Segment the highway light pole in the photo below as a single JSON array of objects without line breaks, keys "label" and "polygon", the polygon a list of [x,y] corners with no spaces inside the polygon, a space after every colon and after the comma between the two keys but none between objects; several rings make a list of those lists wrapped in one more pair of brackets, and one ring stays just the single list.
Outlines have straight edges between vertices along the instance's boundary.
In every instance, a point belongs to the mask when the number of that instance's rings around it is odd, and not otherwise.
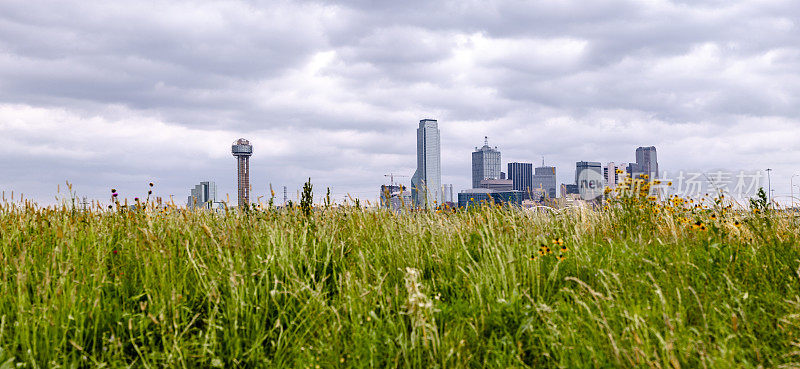
[{"label": "highway light pole", "polygon": [[[800,190],[800,185],[793,185],[798,188],[799,192]],[[799,211],[795,210],[793,211],[797,212]],[[793,204],[793,208],[794,210],[794,206]],[[794,196],[793,199],[794,201]],[[793,203],[794,205],[794,202]]]},{"label": "highway light pole", "polygon": [[767,168],[766,170],[768,174],[768,194],[767,192],[768,198],[768,206],[772,205],[771,204],[772,195],[771,184],[771,178],[770,174],[772,170],[771,168]]}]

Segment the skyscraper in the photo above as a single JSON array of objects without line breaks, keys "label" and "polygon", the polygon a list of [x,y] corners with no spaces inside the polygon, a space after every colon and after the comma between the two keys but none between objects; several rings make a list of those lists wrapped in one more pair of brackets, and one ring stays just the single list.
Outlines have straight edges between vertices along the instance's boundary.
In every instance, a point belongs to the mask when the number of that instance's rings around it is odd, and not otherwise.
[{"label": "skyscraper", "polygon": [[647,174],[651,179],[658,178],[659,175],[656,150],[654,146],[648,147],[638,147],[636,150],[636,163],[630,163],[628,166],[627,171],[633,179],[643,174]]},{"label": "skyscraper", "polygon": [[417,130],[417,169],[411,180],[412,194],[414,205],[418,207],[431,208],[442,203],[441,188],[442,190],[441,175],[441,161],[440,134],[437,120],[429,119],[424,119],[419,121],[419,127]]},{"label": "skyscraper", "polygon": [[213,203],[216,202],[216,184],[212,181],[201,182],[190,190],[190,195],[187,201],[187,207],[190,209],[203,208],[207,208],[209,209],[213,207]]},{"label": "skyscraper", "polygon": [[252,145],[250,145],[249,141],[243,138],[240,138],[232,144],[232,153],[237,159],[237,171],[238,193],[238,204],[240,208],[244,208],[249,205],[250,192],[249,173],[249,158],[252,154]]},{"label": "skyscraper", "polygon": [[513,162],[507,164],[508,170],[508,178],[513,182],[512,189],[523,192],[523,197],[526,199],[530,198],[530,193],[532,188],[533,172],[532,163],[527,163]]},{"label": "skyscraper", "polygon": [[586,170],[590,170],[599,175],[602,173],[601,164],[598,162],[593,162],[581,161],[576,163],[576,167],[575,184],[580,184],[581,176]]},{"label": "skyscraper", "polygon": [[543,165],[535,169],[532,181],[532,189],[543,189],[548,198],[555,199],[556,197],[557,186],[556,183],[556,168],[551,166],[547,166]]},{"label": "skyscraper", "polygon": [[576,167],[575,182],[581,195],[584,200],[592,200],[601,195],[604,188],[603,170],[600,162],[593,162],[581,161],[576,163]]},{"label": "skyscraper", "polygon": [[649,147],[638,147],[636,151],[636,161],[644,173],[649,175],[650,178],[658,178],[658,167],[656,149],[653,145]]},{"label": "skyscraper", "polygon": [[501,153],[495,148],[488,147],[488,137],[485,137],[485,145],[479,149],[476,146],[476,150],[472,153],[472,188],[479,188],[480,182],[481,180],[492,179],[501,179]]}]

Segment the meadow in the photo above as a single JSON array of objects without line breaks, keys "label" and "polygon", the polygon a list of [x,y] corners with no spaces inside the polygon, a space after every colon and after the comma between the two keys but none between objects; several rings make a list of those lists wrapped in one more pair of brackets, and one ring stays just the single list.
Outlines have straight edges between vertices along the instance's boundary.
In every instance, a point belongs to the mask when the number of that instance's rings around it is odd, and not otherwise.
[{"label": "meadow", "polygon": [[800,230],[797,216],[753,203],[752,208],[735,210],[719,200],[700,206],[676,199],[664,202],[637,198],[598,209],[578,208],[539,212],[487,205],[466,211],[425,211],[400,213],[350,206],[318,206],[310,212],[300,208],[213,212],[156,207],[144,202],[134,209],[98,207],[90,212],[71,205],[44,207],[19,202],[0,205],[0,368],[144,367],[307,368],[484,368],[548,367],[557,368],[719,368],[800,367]]}]

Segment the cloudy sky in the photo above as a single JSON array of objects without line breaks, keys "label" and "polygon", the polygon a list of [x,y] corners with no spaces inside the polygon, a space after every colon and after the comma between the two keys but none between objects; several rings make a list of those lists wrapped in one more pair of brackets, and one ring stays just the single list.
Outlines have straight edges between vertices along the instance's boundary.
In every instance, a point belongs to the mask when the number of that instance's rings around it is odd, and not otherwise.
[{"label": "cloudy sky", "polygon": [[267,195],[270,182],[280,193],[286,185],[292,198],[308,176],[321,194],[328,185],[339,200],[347,193],[366,199],[375,197],[388,172],[410,176],[415,171],[415,132],[420,118],[438,118],[442,139],[443,183],[453,183],[456,190],[470,187],[470,153],[486,137],[502,151],[503,161],[547,162],[558,167],[560,183],[573,180],[576,160],[633,162],[636,146],[656,145],[661,170],[744,170],[771,168],[776,197],[790,194],[789,177],[800,170],[800,4],[795,0],[724,1],[719,0],[379,1],[311,2],[290,1],[131,1],[2,0],[0,12],[0,188],[51,204],[59,185],[69,180],[79,195],[106,200],[111,187],[131,197],[143,194],[149,181],[156,182],[156,194],[185,202],[190,187],[202,180],[216,180],[220,197],[235,193],[235,160],[230,153],[230,143],[241,136],[255,144],[251,168],[255,196]]}]

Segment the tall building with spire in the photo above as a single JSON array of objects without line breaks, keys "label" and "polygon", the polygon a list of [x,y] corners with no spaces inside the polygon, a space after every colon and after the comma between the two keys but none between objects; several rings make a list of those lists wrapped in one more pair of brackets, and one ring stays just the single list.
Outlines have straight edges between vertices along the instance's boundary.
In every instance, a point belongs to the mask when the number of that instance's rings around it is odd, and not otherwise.
[{"label": "tall building with spire", "polygon": [[501,179],[501,153],[496,148],[491,148],[488,144],[488,137],[485,137],[485,145],[478,150],[477,146],[475,150],[472,154],[472,188],[479,188],[481,180],[497,179]]},{"label": "tall building with spire", "polygon": [[443,202],[442,196],[441,165],[441,154],[440,133],[437,120],[431,119],[424,119],[419,121],[419,126],[417,130],[417,169],[413,176],[411,181],[412,199],[415,206],[422,208],[434,208]]},{"label": "tall building with spire", "polygon": [[547,197],[552,199],[556,198],[557,185],[556,184],[556,168],[552,166],[546,166],[543,157],[542,162],[542,166],[535,168],[532,180],[532,188],[542,190]]}]

